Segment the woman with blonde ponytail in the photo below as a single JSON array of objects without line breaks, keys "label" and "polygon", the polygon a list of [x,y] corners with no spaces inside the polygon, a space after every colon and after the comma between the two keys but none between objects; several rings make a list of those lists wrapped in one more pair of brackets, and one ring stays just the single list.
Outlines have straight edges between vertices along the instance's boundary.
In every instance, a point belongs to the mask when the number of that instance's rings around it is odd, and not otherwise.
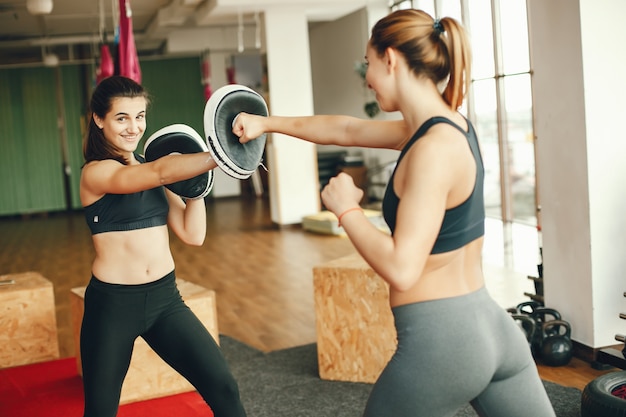
[{"label": "woman with blonde ponytail", "polygon": [[261,117],[241,113],[232,130],[244,143],[268,132],[277,132],[315,143],[393,149],[401,151],[383,199],[383,214],[392,235],[382,232],[368,221],[358,206],[363,193],[347,174],[336,175],[322,191],[323,204],[335,214],[358,252],[389,285],[389,298],[397,332],[398,349],[374,385],[364,413],[366,417],[452,416],[469,402],[481,417],[551,417],[555,415],[538,373],[525,337],[511,318],[491,297],[485,287],[482,266],[485,211],[483,197],[484,169],[475,130],[470,122],[458,111],[469,88],[471,55],[468,38],[463,27],[453,18],[434,19],[421,10],[401,10],[384,17],[373,27],[365,58],[368,65],[366,80],[383,112],[400,111],[403,120],[368,120],[345,116]]}]

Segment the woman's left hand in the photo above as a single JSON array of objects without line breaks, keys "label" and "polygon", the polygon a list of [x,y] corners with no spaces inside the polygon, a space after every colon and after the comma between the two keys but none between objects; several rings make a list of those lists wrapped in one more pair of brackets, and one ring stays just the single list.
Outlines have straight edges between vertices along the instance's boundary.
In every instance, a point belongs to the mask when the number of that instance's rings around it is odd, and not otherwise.
[{"label": "woman's left hand", "polygon": [[351,208],[358,207],[361,200],[364,194],[363,190],[355,186],[353,178],[349,175],[343,172],[330,179],[329,183],[323,188],[321,195],[324,206],[329,210],[338,215]]}]

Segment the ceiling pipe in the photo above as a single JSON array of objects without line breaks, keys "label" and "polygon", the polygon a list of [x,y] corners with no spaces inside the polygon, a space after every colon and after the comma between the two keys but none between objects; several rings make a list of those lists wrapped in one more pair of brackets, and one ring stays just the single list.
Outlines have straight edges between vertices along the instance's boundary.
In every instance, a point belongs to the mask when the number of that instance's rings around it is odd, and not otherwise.
[{"label": "ceiling pipe", "polygon": [[[0,49],[37,47],[44,46],[75,45],[80,44],[88,44],[92,45],[97,44],[101,41],[101,34],[90,34],[92,35],[68,36],[50,36],[18,40],[0,41]],[[156,41],[160,40],[162,41],[167,40],[167,34],[176,29],[172,28],[172,30],[163,33],[163,36],[155,36],[155,34],[141,33],[135,33],[135,42],[139,42],[155,40]],[[207,26],[206,28],[225,29],[234,27],[239,28],[239,22],[229,22],[223,24]],[[244,26],[251,26],[254,28],[255,21],[243,19]],[[112,32],[103,34],[108,39],[113,39],[115,33]],[[203,29],[196,27],[192,27],[192,29]]]},{"label": "ceiling pipe", "polygon": [[[86,44],[96,44],[100,42],[100,34],[93,34],[95,35],[71,36],[60,36],[56,37],[50,36],[43,38],[39,38],[20,41],[6,42],[0,42],[0,47],[4,46],[8,43],[18,44],[26,46],[48,46],[63,45]],[[113,39],[114,34],[112,33],[105,35],[112,39]],[[142,37],[135,35],[136,40]]]},{"label": "ceiling pipe", "polygon": [[243,41],[244,31],[243,16],[241,12],[241,10],[238,14],[238,30],[237,34],[238,34],[237,38],[238,48],[238,52],[241,53],[244,51],[244,39]]},{"label": "ceiling pipe", "polygon": [[[37,62],[25,62],[6,64],[0,63],[0,69],[8,69],[31,68],[42,67],[42,61]],[[95,55],[88,58],[82,58],[78,59],[70,56],[68,59],[60,59],[59,57],[58,65],[90,64],[94,64]],[[142,61],[156,61],[169,58],[173,55],[169,54],[164,54],[155,54],[148,56],[142,57]],[[232,53],[236,53],[236,48],[217,48],[210,51],[213,53],[222,53],[227,54]],[[201,52],[188,52],[186,53],[179,53],[175,55],[178,57],[194,57],[201,56]]]}]

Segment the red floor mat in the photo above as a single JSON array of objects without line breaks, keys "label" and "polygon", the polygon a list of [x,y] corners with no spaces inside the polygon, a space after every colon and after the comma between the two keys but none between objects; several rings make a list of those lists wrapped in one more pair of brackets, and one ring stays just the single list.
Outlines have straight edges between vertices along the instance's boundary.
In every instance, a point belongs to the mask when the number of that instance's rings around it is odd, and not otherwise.
[{"label": "red floor mat", "polygon": [[[83,398],[82,381],[76,370],[75,358],[68,358],[58,360],[4,369],[0,369],[0,417],[81,417],[83,410]],[[182,394],[122,405],[118,413],[118,417],[169,417],[173,416],[186,417],[213,416],[211,411],[196,391]]]}]

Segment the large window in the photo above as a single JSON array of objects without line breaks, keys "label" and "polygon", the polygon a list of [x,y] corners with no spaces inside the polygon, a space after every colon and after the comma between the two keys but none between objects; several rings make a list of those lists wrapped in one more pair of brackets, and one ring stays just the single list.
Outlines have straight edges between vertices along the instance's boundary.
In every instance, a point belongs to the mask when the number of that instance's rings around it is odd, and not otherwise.
[{"label": "large window", "polygon": [[536,209],[535,162],[531,88],[526,9],[526,0],[406,0],[391,2],[391,9],[419,8],[436,17],[450,16],[462,21],[470,34],[473,54],[472,73],[472,88],[464,109],[474,124],[478,133],[486,169],[485,184],[485,199],[487,215],[507,223],[516,222],[533,226],[537,224]]}]

